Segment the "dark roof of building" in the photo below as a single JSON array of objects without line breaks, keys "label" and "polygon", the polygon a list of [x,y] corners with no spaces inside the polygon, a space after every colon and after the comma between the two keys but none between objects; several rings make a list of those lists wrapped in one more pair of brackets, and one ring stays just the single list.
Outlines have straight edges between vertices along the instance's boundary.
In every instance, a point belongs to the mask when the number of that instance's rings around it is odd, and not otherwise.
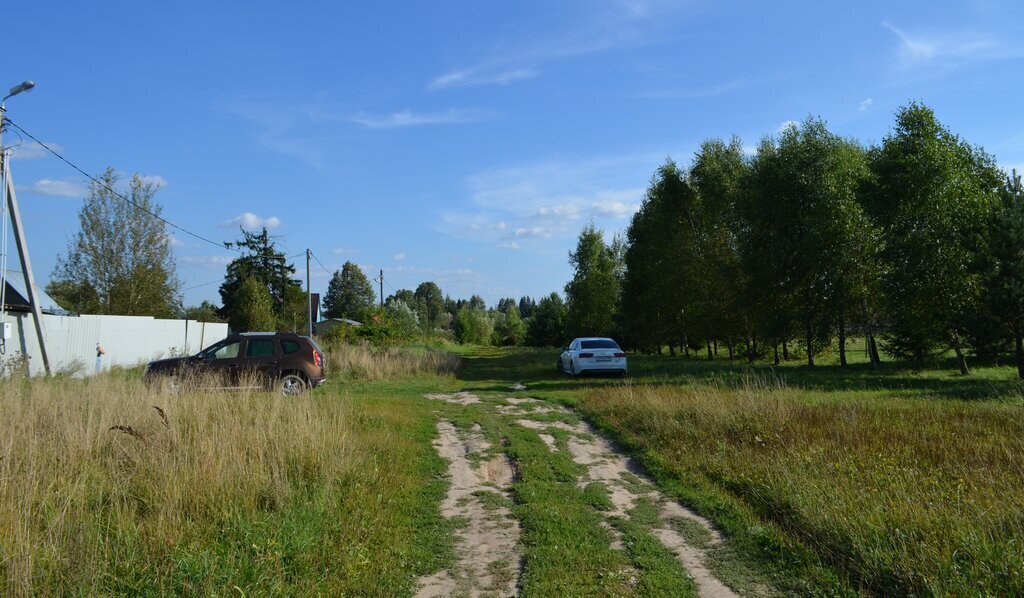
[{"label": "dark roof of building", "polygon": [[[30,307],[27,289],[22,271],[8,269],[4,278],[6,289],[4,301],[7,309],[19,311],[28,311]],[[43,313],[62,315],[68,315],[68,311],[61,308],[53,298],[46,294],[42,289],[38,289],[38,297],[41,309]]]}]

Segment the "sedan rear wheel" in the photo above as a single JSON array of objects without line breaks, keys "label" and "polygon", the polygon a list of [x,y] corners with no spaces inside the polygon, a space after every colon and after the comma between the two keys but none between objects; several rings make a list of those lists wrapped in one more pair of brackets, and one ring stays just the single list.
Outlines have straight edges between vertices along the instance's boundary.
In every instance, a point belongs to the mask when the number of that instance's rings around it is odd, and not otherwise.
[{"label": "sedan rear wheel", "polygon": [[294,374],[287,374],[281,378],[278,382],[277,388],[283,396],[300,396],[305,393],[307,386],[305,381],[301,376]]}]

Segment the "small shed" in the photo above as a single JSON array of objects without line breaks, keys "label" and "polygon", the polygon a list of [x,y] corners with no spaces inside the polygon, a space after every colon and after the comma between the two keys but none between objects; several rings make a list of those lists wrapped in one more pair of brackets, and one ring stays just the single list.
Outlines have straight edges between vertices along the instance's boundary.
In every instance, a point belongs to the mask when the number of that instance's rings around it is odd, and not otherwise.
[{"label": "small shed", "polygon": [[316,323],[314,327],[314,334],[320,335],[324,334],[338,326],[361,327],[363,324],[357,321],[345,318],[327,318]]}]

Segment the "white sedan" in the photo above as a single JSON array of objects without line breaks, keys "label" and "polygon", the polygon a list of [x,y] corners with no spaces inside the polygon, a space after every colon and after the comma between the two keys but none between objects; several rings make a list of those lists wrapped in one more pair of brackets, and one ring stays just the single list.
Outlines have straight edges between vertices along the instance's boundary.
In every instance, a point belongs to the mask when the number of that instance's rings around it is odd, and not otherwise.
[{"label": "white sedan", "polygon": [[588,337],[575,339],[565,348],[558,361],[558,369],[564,373],[576,376],[589,372],[598,373],[612,373],[625,376],[627,372],[627,361],[625,353],[614,340],[608,338]]}]

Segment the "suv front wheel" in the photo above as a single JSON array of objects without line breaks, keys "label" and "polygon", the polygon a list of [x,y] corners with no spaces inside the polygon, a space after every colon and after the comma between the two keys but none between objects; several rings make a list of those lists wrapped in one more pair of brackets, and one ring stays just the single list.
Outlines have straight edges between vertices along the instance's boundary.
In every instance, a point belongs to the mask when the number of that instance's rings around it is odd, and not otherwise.
[{"label": "suv front wheel", "polygon": [[296,374],[287,374],[279,379],[276,386],[277,390],[284,396],[300,396],[305,393],[307,386],[305,379],[301,376]]}]

